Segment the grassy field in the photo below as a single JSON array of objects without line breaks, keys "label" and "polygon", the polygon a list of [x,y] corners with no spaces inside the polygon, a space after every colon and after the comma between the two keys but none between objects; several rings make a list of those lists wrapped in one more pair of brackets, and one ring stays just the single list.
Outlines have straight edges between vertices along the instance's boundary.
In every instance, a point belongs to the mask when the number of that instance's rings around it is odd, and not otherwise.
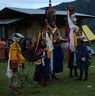
[{"label": "grassy field", "polygon": [[[64,72],[60,74],[57,75],[59,76],[56,76],[60,79],[58,80],[51,80],[48,84],[48,86],[44,87],[39,86],[37,83],[32,80],[33,73],[34,71],[34,67],[36,67],[32,64],[30,64],[26,63],[25,75],[26,74],[28,74],[29,78],[29,80],[24,83],[24,87],[22,89],[22,94],[19,96],[95,96],[95,64],[94,66],[95,62],[95,59],[93,58],[92,64],[89,68],[89,77],[88,81],[80,81],[69,78],[68,74],[69,72],[69,71],[67,67],[67,63],[65,61],[64,64]],[[12,96],[12,95],[9,90],[8,85],[8,80],[6,76],[6,69],[7,63],[0,63],[0,96]]]}]

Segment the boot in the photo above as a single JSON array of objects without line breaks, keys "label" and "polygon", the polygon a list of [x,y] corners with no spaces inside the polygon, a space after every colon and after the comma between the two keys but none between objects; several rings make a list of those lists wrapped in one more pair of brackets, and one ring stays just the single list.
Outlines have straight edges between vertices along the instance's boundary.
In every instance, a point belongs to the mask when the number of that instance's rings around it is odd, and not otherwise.
[{"label": "boot", "polygon": [[51,73],[51,78],[55,80],[59,80],[58,79],[55,74],[56,73]]},{"label": "boot", "polygon": [[80,71],[80,75],[78,79],[79,80],[81,80],[82,79],[83,71]]}]

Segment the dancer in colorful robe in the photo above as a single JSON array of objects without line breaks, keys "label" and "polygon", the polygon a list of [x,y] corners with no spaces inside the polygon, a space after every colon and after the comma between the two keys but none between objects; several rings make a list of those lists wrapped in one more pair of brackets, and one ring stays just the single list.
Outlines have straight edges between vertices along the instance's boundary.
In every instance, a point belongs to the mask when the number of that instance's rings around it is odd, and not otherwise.
[{"label": "dancer in colorful robe", "polygon": [[49,4],[49,6],[46,11],[46,25],[48,26],[47,30],[49,34],[49,36],[53,44],[53,47],[51,53],[51,64],[50,62],[51,68],[51,76],[53,79],[57,79],[55,75],[55,73],[59,73],[63,71],[63,56],[62,52],[63,54],[61,44],[62,39],[60,35],[59,34],[58,30],[56,26],[56,22],[55,24],[56,20],[55,11],[51,5],[51,1]]},{"label": "dancer in colorful robe", "polygon": [[69,46],[68,51],[68,66],[70,69],[70,71],[69,76],[72,77],[73,77],[73,69],[74,71],[75,78],[77,78],[78,75],[77,70],[77,57],[76,59],[77,53],[76,54],[77,50],[76,52],[77,44],[77,40],[76,33],[77,33],[79,28],[76,26],[76,22],[77,20],[75,16],[74,7],[71,5],[69,5],[67,9],[68,23],[69,28],[68,29],[68,40],[69,44],[68,48]]},{"label": "dancer in colorful robe", "polygon": [[49,73],[50,75],[49,66],[49,62],[47,54],[46,41],[45,32],[41,32],[39,36],[39,38],[36,50],[35,51],[35,62],[36,66],[35,70],[34,77],[33,79],[39,83],[39,84],[43,86],[44,84],[45,86],[48,80],[49,82],[50,77]]},{"label": "dancer in colorful robe", "polygon": [[21,52],[21,49],[19,45],[19,42],[21,38],[24,38],[23,35],[22,35],[19,33],[14,33],[12,36],[13,43],[10,45],[9,52],[9,57],[7,71],[7,75],[10,80],[9,84],[10,82],[10,85],[9,85],[13,94],[19,94],[18,86],[19,87],[20,86],[19,83],[19,75],[18,77],[20,67],[24,65],[23,64],[25,60],[26,59],[22,56]]}]

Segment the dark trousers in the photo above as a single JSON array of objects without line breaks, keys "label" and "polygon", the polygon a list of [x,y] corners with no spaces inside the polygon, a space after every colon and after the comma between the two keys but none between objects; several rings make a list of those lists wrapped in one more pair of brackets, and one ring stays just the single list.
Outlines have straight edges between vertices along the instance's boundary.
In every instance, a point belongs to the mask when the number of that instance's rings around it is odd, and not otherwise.
[{"label": "dark trousers", "polygon": [[84,72],[84,80],[87,80],[88,78],[88,70],[84,71],[80,70],[80,78],[81,80]]},{"label": "dark trousers", "polygon": [[70,74],[69,72],[70,77],[73,77],[73,70],[74,72],[74,76],[77,77],[78,75],[77,71],[77,67],[75,66],[70,68]]},{"label": "dark trousers", "polygon": [[69,55],[70,53],[69,59],[69,63],[68,61],[70,70],[69,75],[71,77],[73,77],[73,70],[74,72],[74,76],[77,77],[78,75],[77,71],[77,67],[73,65],[74,59],[74,52],[73,52],[70,51]]}]

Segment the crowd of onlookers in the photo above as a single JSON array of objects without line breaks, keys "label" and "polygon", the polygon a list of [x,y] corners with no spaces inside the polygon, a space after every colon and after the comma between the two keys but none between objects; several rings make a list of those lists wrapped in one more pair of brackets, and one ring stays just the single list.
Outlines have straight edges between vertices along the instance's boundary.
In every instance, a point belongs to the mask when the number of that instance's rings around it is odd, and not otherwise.
[{"label": "crowd of onlookers", "polygon": [[26,40],[26,39],[19,45],[21,45],[22,53],[28,62],[30,63],[34,61],[33,58],[34,60],[34,56],[35,52],[34,54],[36,46],[36,42],[32,43],[32,41],[30,40]]},{"label": "crowd of onlookers", "polygon": [[[33,62],[34,54],[35,49],[36,45],[36,42],[32,43],[31,39],[25,39],[21,41],[20,44],[22,51],[23,56],[24,55],[27,60],[28,62],[29,60],[29,63]],[[6,38],[0,38],[0,62],[4,62],[8,60],[8,55],[9,47],[12,42],[13,41],[9,39],[9,40],[4,39]]]}]

